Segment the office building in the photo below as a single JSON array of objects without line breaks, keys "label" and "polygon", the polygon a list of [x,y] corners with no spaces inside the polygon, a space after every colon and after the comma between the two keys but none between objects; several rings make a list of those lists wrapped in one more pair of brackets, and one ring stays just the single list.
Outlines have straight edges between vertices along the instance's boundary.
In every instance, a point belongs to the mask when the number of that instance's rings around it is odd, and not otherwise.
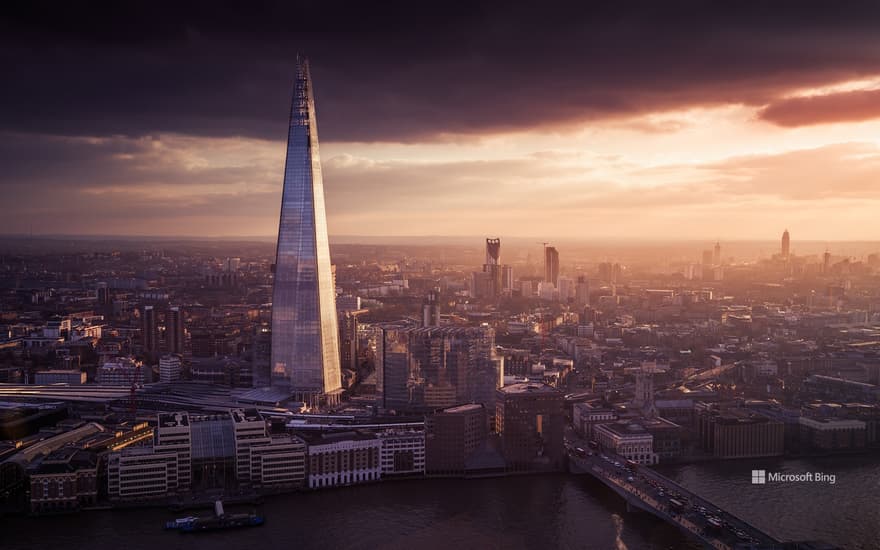
[{"label": "office building", "polygon": [[381,443],[380,460],[382,477],[409,476],[423,475],[425,471],[425,431],[421,429],[409,429],[395,428],[378,431],[377,436]]},{"label": "office building", "polygon": [[547,246],[544,250],[544,282],[552,284],[554,287],[558,286],[559,270],[559,254],[555,247]]},{"label": "office building", "polygon": [[314,435],[307,438],[308,448],[308,488],[320,488],[340,486],[377,481],[381,478],[382,468],[380,457],[382,442],[373,434],[362,432],[343,432],[338,433]]},{"label": "office building", "polygon": [[266,422],[256,409],[233,409],[225,413],[195,415],[187,413],[160,413],[152,447],[133,447],[110,453],[108,457],[108,489],[112,500],[142,500],[168,497],[191,489],[197,491],[222,491],[250,488],[268,492],[304,487],[306,477],[306,444],[301,438],[288,434],[270,434]]},{"label": "office building", "polygon": [[56,369],[55,370],[37,371],[34,376],[36,385],[64,384],[73,385],[81,385],[86,383],[87,373],[77,369]]},{"label": "office building", "polygon": [[110,289],[108,283],[104,282],[99,282],[96,286],[96,297],[98,306],[103,307],[108,306],[112,304],[112,294]]},{"label": "office building", "polygon": [[464,404],[435,411],[425,419],[425,430],[426,470],[429,475],[463,475],[466,471],[469,460],[479,448],[487,442],[489,421],[486,407],[481,404]]},{"label": "office building", "polygon": [[128,357],[119,357],[105,363],[96,370],[96,380],[98,384],[113,386],[130,386],[134,384],[138,385],[146,383],[149,380],[147,368],[143,368],[142,362]]},{"label": "office building", "polygon": [[176,413],[160,413],[154,435],[155,439],[153,447],[156,453],[163,453],[174,456],[175,467],[173,471],[169,470],[169,476],[173,473],[174,477],[169,479],[169,486],[182,489],[189,489],[192,479],[192,436],[189,413],[184,412]]},{"label": "office building", "polygon": [[711,410],[703,410],[699,417],[699,436],[702,447],[717,458],[740,458],[778,456],[782,455],[784,450],[784,423],[746,409],[731,409],[721,411]]},{"label": "office building", "polygon": [[799,420],[801,441],[805,447],[824,452],[862,449],[866,446],[867,424],[861,420],[838,418],[813,418],[801,416]]},{"label": "office building", "polygon": [[713,264],[713,250],[704,250],[702,253],[702,262],[704,273],[708,269],[710,269]]},{"label": "office building", "polygon": [[781,253],[782,259],[787,260],[790,258],[790,236],[789,231],[785,228],[781,241]]},{"label": "office building", "polygon": [[154,356],[159,353],[159,341],[158,318],[158,314],[155,308],[151,304],[143,307],[142,316],[142,341],[144,352]]},{"label": "office building", "polygon": [[175,382],[181,380],[181,359],[179,355],[165,355],[159,359],[159,382]]},{"label": "office building", "polygon": [[490,408],[494,402],[496,389],[500,386],[503,375],[501,360],[495,356],[494,330],[487,327],[469,327],[445,326],[415,328],[401,327],[385,329],[383,348],[383,390],[384,406],[389,409],[416,412],[425,412],[467,402],[483,403]]},{"label": "office building", "polygon": [[502,292],[509,292],[513,290],[514,286],[514,273],[512,265],[502,265]]},{"label": "office building", "polygon": [[357,371],[357,341],[358,323],[357,314],[351,311],[347,311],[339,313],[339,332],[340,354],[340,364],[342,369],[346,369],[350,371]]},{"label": "office building", "polygon": [[584,276],[578,276],[575,291],[575,304],[581,307],[589,306],[589,291],[590,293],[589,280]]},{"label": "office building", "polygon": [[180,307],[174,306],[167,310],[165,316],[165,348],[168,353],[173,354],[183,355],[184,351],[185,336],[183,312]]},{"label": "office building", "polygon": [[485,262],[483,266],[483,273],[485,273],[485,287],[479,297],[496,297],[500,295],[502,290],[502,269],[500,253],[500,239],[496,238],[486,238],[486,247]]},{"label": "office building", "polygon": [[713,251],[713,265],[720,266],[722,262],[721,259],[721,247],[720,242],[716,242]]},{"label": "office building", "polygon": [[273,385],[287,390],[298,399],[316,407],[321,401],[337,402],[341,388],[341,377],[334,281],[331,269],[314,99],[308,61],[300,58],[297,63],[290,119],[274,277],[272,317],[272,351],[271,370]]},{"label": "office building", "polygon": [[652,465],[658,463],[658,458],[653,449],[653,436],[640,424],[636,422],[615,422],[606,424],[599,424],[593,427],[593,436],[601,448],[621,456],[633,462],[640,464]]},{"label": "office building", "polygon": [[500,434],[502,452],[508,469],[516,471],[543,470],[559,470],[563,467],[564,448],[563,444],[564,414],[564,397],[562,392],[546,384],[530,383],[520,383],[502,387],[497,390],[496,407],[496,431]]},{"label": "office building", "polygon": [[178,489],[178,458],[176,453],[156,453],[151,447],[134,447],[108,454],[107,473],[109,498],[114,501],[122,500],[140,502],[152,499],[165,498],[176,493]]},{"label": "office building", "polygon": [[423,304],[422,317],[422,327],[433,327],[440,326],[440,317],[439,292],[432,290],[427,295]]}]

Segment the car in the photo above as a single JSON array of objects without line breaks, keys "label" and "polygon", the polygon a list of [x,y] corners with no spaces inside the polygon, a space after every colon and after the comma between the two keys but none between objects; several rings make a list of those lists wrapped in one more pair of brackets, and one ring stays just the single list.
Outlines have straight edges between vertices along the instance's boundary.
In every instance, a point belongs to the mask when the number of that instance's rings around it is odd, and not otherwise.
[{"label": "car", "polygon": [[635,480],[632,476],[628,476],[627,479],[628,482],[634,482]]}]

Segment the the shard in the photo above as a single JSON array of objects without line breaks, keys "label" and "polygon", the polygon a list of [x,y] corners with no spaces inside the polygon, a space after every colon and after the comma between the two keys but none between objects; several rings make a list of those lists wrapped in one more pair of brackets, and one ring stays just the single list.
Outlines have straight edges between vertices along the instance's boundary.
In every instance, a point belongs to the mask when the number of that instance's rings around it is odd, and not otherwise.
[{"label": "the shard", "polygon": [[341,389],[341,378],[334,282],[331,267],[314,101],[308,60],[298,57],[291,109],[273,289],[271,370],[273,386],[288,389],[292,395],[312,406],[322,402],[335,402]]}]

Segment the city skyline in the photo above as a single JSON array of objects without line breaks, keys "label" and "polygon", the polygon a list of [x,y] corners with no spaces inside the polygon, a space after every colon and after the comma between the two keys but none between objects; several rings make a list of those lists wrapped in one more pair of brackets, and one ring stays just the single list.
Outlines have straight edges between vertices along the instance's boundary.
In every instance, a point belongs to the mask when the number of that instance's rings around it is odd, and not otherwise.
[{"label": "city skyline", "polygon": [[[879,74],[873,29],[877,7],[864,3],[839,11],[818,3],[728,8],[697,9],[682,3],[620,12],[586,6],[560,15],[515,9],[500,13],[485,6],[388,10],[309,8],[307,21],[333,32],[309,34],[276,23],[300,20],[278,6],[255,11],[251,25],[240,29],[234,16],[221,10],[211,22],[186,9],[178,22],[164,21],[154,13],[134,13],[138,17],[59,11],[50,15],[25,11],[4,16],[4,59],[13,66],[0,129],[1,185],[12,199],[0,207],[0,233],[225,236],[268,236],[276,234],[284,130],[278,120],[296,49],[312,56],[322,101],[328,223],[332,235],[502,235],[506,237],[668,238],[772,239],[785,226],[800,240],[880,239],[880,227],[873,214],[880,202],[874,181],[880,172]],[[83,18],[82,30],[58,31],[62,18]],[[72,82],[61,101],[46,76]],[[371,22],[370,31],[356,31],[362,19]],[[435,34],[435,47],[419,38]],[[527,27],[530,41],[516,42]]]}]

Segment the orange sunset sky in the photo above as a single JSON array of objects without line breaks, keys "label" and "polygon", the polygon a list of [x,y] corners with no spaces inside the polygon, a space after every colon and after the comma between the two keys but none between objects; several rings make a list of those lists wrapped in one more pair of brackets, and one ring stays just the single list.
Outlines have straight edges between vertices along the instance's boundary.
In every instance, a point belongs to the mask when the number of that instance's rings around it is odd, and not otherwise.
[{"label": "orange sunset sky", "polygon": [[296,50],[311,56],[330,234],[335,235],[492,235],[552,238],[776,239],[786,226],[799,240],[880,240],[880,37],[876,7],[866,2],[835,10],[818,1],[701,9],[694,3],[649,4],[625,13],[587,7],[534,17],[532,12],[484,4],[457,8],[389,6],[388,17],[313,7],[314,30],[297,19],[287,27],[276,22],[288,14],[263,13],[239,23],[231,13],[203,22],[195,13],[172,25],[156,13],[144,13],[130,23],[105,14],[91,27],[70,31],[25,11],[3,20],[3,62],[12,76],[0,114],[0,157],[3,161],[0,233],[196,236],[272,236],[277,230],[289,96]]}]

